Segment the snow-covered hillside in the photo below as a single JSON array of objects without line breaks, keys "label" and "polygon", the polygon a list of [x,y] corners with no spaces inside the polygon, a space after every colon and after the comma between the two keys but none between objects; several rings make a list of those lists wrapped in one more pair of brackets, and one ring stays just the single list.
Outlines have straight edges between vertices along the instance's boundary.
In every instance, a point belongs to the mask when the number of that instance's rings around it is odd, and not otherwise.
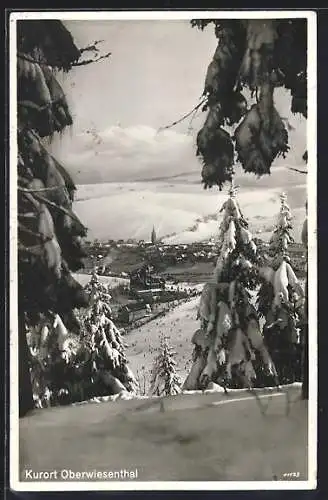
[{"label": "snow-covered hillside", "polygon": [[[157,236],[169,243],[190,243],[204,240],[216,235],[221,216],[219,211],[227,193],[216,190],[206,191],[200,186],[199,171],[163,182],[110,183],[82,185],[78,187],[75,208],[77,213],[89,229],[88,239],[125,239],[132,238],[149,240],[152,227],[155,225]],[[270,234],[279,205],[279,196],[284,188],[292,210],[295,239],[299,241],[301,228],[305,215],[304,205],[306,197],[306,185],[301,183],[304,176],[278,167],[269,179],[256,179],[243,176],[242,185],[238,197],[240,204],[254,234],[259,232],[265,240]],[[279,176],[283,177],[285,184],[283,188]]]}]

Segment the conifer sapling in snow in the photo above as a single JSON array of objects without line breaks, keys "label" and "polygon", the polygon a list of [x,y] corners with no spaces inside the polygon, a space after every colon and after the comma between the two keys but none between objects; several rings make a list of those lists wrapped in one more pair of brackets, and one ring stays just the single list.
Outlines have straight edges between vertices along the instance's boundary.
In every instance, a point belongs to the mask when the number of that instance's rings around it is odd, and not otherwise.
[{"label": "conifer sapling in snow", "polygon": [[181,382],[176,370],[176,362],[174,358],[175,353],[168,342],[168,338],[163,336],[160,342],[160,351],[153,365],[151,377],[151,383],[149,391],[149,395],[167,396],[177,394],[180,392]]}]

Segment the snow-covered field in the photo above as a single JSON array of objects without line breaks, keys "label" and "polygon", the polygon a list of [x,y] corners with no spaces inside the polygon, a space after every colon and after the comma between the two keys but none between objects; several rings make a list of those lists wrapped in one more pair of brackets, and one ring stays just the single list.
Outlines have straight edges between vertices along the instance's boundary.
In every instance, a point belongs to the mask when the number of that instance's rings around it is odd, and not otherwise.
[{"label": "snow-covered field", "polygon": [[[153,226],[155,226],[158,237],[169,243],[190,243],[203,240],[217,234],[221,215],[218,213],[227,195],[226,191],[220,192],[216,189],[204,191],[200,183],[200,173],[196,171],[178,176],[166,181],[160,180],[156,181],[91,184],[78,186],[75,207],[77,213],[89,229],[88,238],[111,239],[126,239],[131,238],[148,240]],[[294,237],[299,241],[301,228],[305,215],[304,205],[306,196],[306,186],[301,175],[281,167],[276,167],[269,179],[265,178],[256,180],[255,177],[244,175],[240,181],[241,187],[238,196],[239,203],[244,214],[249,220],[251,231],[266,239],[271,231],[279,208],[279,195],[283,190],[287,193],[294,220]],[[284,183],[282,188],[282,177]]]},{"label": "snow-covered field", "polygon": [[188,372],[193,348],[191,341],[192,335],[199,326],[199,322],[196,319],[199,297],[197,297],[177,307],[172,311],[167,313],[164,317],[157,319],[130,332],[126,337],[126,341],[128,345],[126,352],[127,357],[130,366],[135,375],[139,374],[141,385],[145,381],[146,388],[148,388],[149,380],[149,375],[154,359],[157,355],[162,333],[168,338],[168,342],[176,353],[175,358],[181,379],[184,380]]}]

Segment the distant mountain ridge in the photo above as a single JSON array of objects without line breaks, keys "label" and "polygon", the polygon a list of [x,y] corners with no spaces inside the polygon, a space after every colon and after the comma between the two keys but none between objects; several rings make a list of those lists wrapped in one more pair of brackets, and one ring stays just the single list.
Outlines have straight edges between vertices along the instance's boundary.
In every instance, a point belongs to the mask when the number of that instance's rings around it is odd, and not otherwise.
[{"label": "distant mountain ridge", "polygon": [[[157,237],[171,243],[189,243],[203,241],[217,234],[221,216],[219,211],[227,195],[226,191],[220,192],[215,189],[206,191],[199,186],[188,183],[139,182],[135,183],[103,183],[78,186],[77,197],[73,207],[89,229],[88,239],[98,239],[102,241],[110,239],[123,240],[133,239],[137,241],[143,239],[148,241],[154,225]],[[254,234],[259,233],[264,240],[270,235],[279,209],[279,195],[283,189],[278,175],[270,178],[274,187],[268,188],[269,179],[259,179],[256,190],[253,186],[245,187],[241,184],[238,195],[240,204]],[[300,233],[305,214],[306,185],[300,183],[304,176],[290,171],[284,186],[292,212],[295,239],[300,242]]]}]

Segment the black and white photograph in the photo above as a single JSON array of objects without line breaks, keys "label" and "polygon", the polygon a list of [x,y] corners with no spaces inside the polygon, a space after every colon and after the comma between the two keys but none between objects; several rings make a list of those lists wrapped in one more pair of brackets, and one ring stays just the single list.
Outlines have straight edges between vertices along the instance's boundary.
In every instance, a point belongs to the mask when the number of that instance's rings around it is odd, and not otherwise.
[{"label": "black and white photograph", "polygon": [[317,488],[317,296],[316,13],[308,11],[55,11],[11,12],[9,21],[10,160],[10,487],[19,491],[130,490],[301,490]]}]

